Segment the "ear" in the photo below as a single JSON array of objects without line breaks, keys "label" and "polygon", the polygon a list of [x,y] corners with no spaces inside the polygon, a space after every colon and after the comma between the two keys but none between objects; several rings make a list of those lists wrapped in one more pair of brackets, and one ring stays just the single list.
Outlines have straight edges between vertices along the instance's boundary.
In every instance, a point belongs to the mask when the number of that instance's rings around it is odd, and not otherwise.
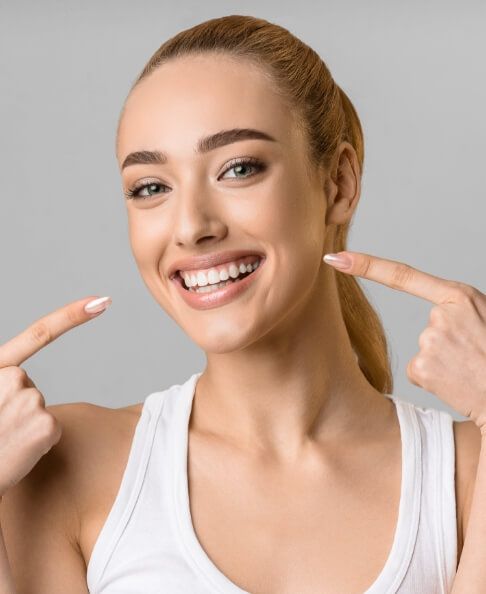
[{"label": "ear", "polygon": [[327,201],[326,224],[343,224],[350,220],[357,206],[359,200],[361,189],[361,177],[359,168],[359,164],[356,152],[352,145],[348,141],[343,141],[339,146],[337,150],[330,169],[328,172],[325,183],[325,192]]}]

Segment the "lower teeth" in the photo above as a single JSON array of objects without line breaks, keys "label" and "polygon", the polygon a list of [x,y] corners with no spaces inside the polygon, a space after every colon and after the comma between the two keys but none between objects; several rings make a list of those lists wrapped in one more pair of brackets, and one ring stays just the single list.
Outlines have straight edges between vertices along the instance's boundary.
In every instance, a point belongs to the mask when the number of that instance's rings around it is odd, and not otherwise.
[{"label": "lower teeth", "polygon": [[240,281],[240,280],[245,277],[242,277],[232,280],[223,281],[219,283],[217,283],[213,285],[207,285],[203,287],[198,287],[195,289],[191,287],[188,291],[201,293],[208,292],[213,292],[222,288],[228,284]]}]

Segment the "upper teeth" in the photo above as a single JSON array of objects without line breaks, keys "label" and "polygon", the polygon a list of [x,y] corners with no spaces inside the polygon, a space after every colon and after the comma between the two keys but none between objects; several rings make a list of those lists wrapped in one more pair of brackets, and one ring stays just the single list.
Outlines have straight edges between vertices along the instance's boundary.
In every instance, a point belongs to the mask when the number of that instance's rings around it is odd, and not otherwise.
[{"label": "upper teeth", "polygon": [[199,286],[200,287],[225,281],[230,277],[235,279],[241,274],[251,272],[257,268],[260,262],[261,258],[255,255],[255,260],[246,263],[237,261],[218,266],[205,271],[202,270],[190,272],[179,271],[184,280],[187,287]]}]

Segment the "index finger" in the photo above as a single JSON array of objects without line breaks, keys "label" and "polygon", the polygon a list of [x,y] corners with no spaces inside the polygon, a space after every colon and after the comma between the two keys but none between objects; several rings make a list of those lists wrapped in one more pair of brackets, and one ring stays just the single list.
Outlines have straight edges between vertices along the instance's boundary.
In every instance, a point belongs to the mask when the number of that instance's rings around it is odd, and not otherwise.
[{"label": "index finger", "polygon": [[451,300],[459,283],[457,281],[449,280],[421,271],[405,263],[378,257],[365,253],[345,251],[352,262],[351,266],[341,271],[381,283],[392,288],[403,291],[430,301],[436,304],[444,303]]},{"label": "index finger", "polygon": [[[9,366],[20,366],[24,361],[69,330],[84,323],[93,318],[96,312],[90,313],[84,310],[84,306],[93,301],[93,297],[72,302],[42,317],[13,338],[0,346],[0,369]],[[94,299],[98,302],[112,303],[110,298]]]}]

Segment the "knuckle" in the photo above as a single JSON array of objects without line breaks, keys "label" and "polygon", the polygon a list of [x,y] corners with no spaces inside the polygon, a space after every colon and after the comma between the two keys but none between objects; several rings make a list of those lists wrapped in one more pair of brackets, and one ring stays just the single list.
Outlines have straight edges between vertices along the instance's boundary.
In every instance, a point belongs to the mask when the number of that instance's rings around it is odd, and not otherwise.
[{"label": "knuckle", "polygon": [[50,438],[52,436],[57,435],[59,429],[57,419],[53,415],[46,411],[40,416],[39,422],[40,430],[42,436]]},{"label": "knuckle", "polygon": [[33,388],[29,390],[29,398],[32,405],[37,408],[45,408],[45,399],[42,393],[38,390],[34,388]]},{"label": "knuckle", "polygon": [[44,398],[41,392],[35,388],[28,388],[23,390],[19,395],[19,403],[20,409],[30,414],[34,411],[45,408],[45,403]]},{"label": "knuckle", "polygon": [[390,284],[392,288],[399,289],[408,286],[414,274],[414,269],[410,266],[404,263],[398,263],[393,270],[391,279]]},{"label": "knuckle", "polygon": [[470,303],[474,301],[478,296],[479,292],[476,288],[470,285],[463,283],[456,283],[454,290],[454,296],[456,300],[460,303]]},{"label": "knuckle", "polygon": [[418,385],[416,381],[415,369],[414,368],[415,363],[413,358],[412,360],[410,360],[407,366],[406,371],[407,376],[413,384]]},{"label": "knuckle", "polygon": [[429,316],[429,321],[430,323],[439,327],[442,326],[445,320],[445,314],[444,309],[438,306],[434,306],[430,311]]},{"label": "knuckle", "polygon": [[421,348],[429,350],[433,349],[441,343],[442,339],[440,332],[438,332],[436,328],[428,327],[419,335],[419,343]]},{"label": "knuckle", "polygon": [[14,380],[22,381],[22,382],[27,378],[27,374],[25,370],[21,367],[17,366],[12,366],[8,368],[9,370],[10,377]]},{"label": "knuckle", "polygon": [[30,336],[35,345],[47,345],[51,340],[51,334],[48,325],[43,321],[38,321],[34,324],[33,324],[29,330]]},{"label": "knuckle", "polygon": [[419,357],[415,357],[410,361],[409,366],[409,370],[411,374],[414,379],[424,379],[426,375],[426,367],[423,359]]},{"label": "knuckle", "polygon": [[23,368],[16,366],[11,366],[3,370],[7,377],[9,385],[15,389],[19,389],[23,388],[26,382],[28,377],[26,372]]}]

